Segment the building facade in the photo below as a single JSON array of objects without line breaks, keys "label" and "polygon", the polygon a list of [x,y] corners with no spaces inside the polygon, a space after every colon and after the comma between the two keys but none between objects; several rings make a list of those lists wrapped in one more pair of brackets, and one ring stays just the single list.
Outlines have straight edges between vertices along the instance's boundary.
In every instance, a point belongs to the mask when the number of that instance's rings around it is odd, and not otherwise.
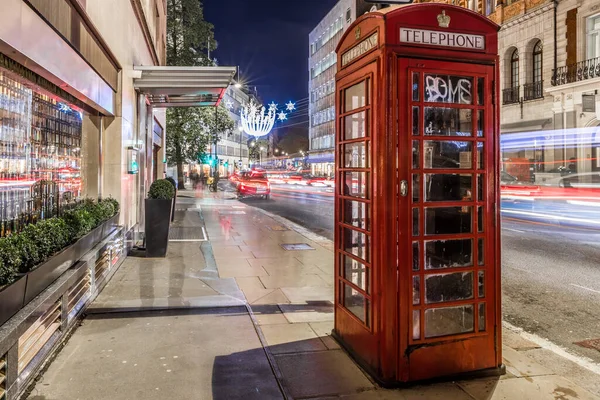
[{"label": "building facade", "polygon": [[217,156],[220,161],[220,172],[221,176],[230,175],[239,169],[248,168],[249,164],[248,154],[249,156],[248,146],[249,136],[241,129],[241,108],[250,101],[250,95],[240,88],[236,88],[235,85],[231,85],[226,91],[223,99],[224,105],[228,110],[230,117],[235,121],[235,127],[233,132],[229,135],[223,135],[222,140],[217,144],[216,151]]},{"label": "building facade", "polygon": [[309,34],[309,58],[308,62],[309,74],[309,154],[308,161],[311,166],[311,172],[315,175],[321,175],[332,176],[334,172],[335,118],[335,77],[337,60],[335,50],[346,28],[359,16],[370,10],[375,5],[359,0],[340,0]]},{"label": "building facade", "polygon": [[42,1],[4,0],[0,17],[0,199],[2,225],[7,226],[16,218],[35,214],[41,217],[39,193],[44,192],[44,200],[52,203],[52,213],[74,201],[85,198],[113,197],[121,203],[121,222],[132,238],[143,222],[143,201],[151,182],[158,177],[163,177],[165,137],[165,113],[152,108],[147,101],[134,87],[135,65],[157,66],[165,63],[166,0],[70,0]]}]

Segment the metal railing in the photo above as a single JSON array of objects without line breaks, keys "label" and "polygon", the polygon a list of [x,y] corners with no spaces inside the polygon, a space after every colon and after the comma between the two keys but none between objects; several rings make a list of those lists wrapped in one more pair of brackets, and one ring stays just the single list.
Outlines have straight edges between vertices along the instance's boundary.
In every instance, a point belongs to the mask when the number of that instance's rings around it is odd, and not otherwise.
[{"label": "metal railing", "polygon": [[537,81],[539,82],[528,83],[524,85],[524,100],[530,100],[543,98],[543,81]]},{"label": "metal railing", "polygon": [[600,77],[600,57],[595,58],[560,67],[552,71],[552,86],[556,86]]},{"label": "metal railing", "polygon": [[517,87],[506,88],[508,89],[503,89],[502,94],[503,94],[502,99],[502,103],[503,105],[519,103],[519,98],[520,86],[515,86]]}]

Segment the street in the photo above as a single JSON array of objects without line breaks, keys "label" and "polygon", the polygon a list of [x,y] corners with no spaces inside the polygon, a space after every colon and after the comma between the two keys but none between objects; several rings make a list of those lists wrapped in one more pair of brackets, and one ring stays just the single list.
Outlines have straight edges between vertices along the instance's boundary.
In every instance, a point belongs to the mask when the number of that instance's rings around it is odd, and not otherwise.
[{"label": "street", "polygon": [[[531,333],[536,334],[566,348],[572,353],[590,358],[600,363],[600,351],[586,348],[573,343],[600,337],[600,249],[600,230],[561,226],[548,223],[516,219],[503,214],[502,229],[503,252],[502,257],[503,312],[504,320]],[[333,189],[288,185],[272,185],[271,199],[250,198],[242,200],[246,205],[260,208],[293,221],[320,235],[333,239]]]}]

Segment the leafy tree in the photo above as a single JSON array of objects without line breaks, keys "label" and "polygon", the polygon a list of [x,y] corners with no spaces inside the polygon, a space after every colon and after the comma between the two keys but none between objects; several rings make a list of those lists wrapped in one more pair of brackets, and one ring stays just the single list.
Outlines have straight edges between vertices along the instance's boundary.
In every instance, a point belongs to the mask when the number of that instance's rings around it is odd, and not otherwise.
[{"label": "leafy tree", "polygon": [[[224,107],[217,107],[215,116],[215,107],[191,107],[189,108],[168,108],[167,113],[167,142],[166,151],[168,163],[177,165],[178,185],[179,190],[184,188],[183,174],[183,164],[197,161],[198,156],[207,151],[207,147],[211,142],[216,143],[224,135],[229,135],[235,124]],[[171,66],[211,66],[215,65],[216,60],[208,58],[208,51],[213,51],[217,46],[214,36],[213,25],[204,20],[202,1],[198,0],[168,0],[167,25],[167,64]]]},{"label": "leafy tree", "polygon": [[248,144],[249,150],[249,158],[252,160],[259,160],[261,151],[260,150],[261,147],[265,149],[263,152],[264,157],[266,158],[267,151],[269,148],[270,144],[268,139],[249,138]]}]

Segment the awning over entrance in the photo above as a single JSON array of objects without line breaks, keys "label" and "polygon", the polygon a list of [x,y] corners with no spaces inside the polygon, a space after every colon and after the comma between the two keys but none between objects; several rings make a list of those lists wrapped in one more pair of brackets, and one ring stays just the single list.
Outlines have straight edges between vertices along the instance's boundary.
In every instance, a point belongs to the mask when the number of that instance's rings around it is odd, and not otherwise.
[{"label": "awning over entrance", "polygon": [[236,72],[236,67],[190,67],[168,66],[136,66],[133,70],[142,72],[134,80],[134,87],[147,96],[149,102],[155,107],[179,107],[212,106],[218,105]]}]

